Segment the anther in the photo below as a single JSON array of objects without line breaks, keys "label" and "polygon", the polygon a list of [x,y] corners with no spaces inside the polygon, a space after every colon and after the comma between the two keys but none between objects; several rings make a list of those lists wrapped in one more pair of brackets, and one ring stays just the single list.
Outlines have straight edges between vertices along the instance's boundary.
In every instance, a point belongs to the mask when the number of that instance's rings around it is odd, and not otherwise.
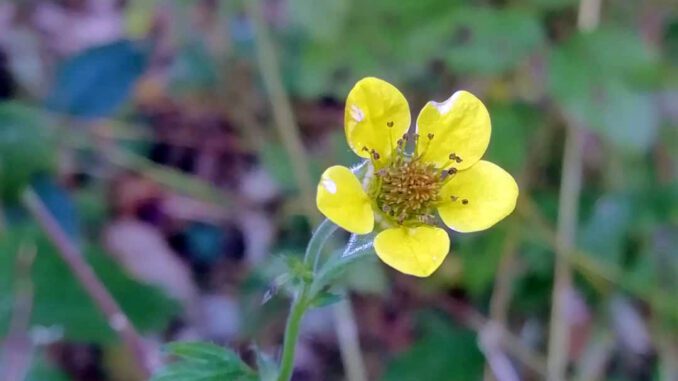
[{"label": "anther", "polygon": [[388,127],[393,127],[394,123],[393,121],[388,121],[387,124]]},{"label": "anther", "polygon": [[467,205],[469,201],[467,199],[463,199],[462,202],[462,204]]},{"label": "anther", "polygon": [[448,175],[453,175],[457,173],[457,169],[455,168],[451,168],[447,170]]},{"label": "anther", "polygon": [[369,149],[365,146],[363,146],[362,148],[362,152],[363,151],[369,152]]},{"label": "anther", "polygon": [[378,160],[380,159],[380,155],[379,154],[376,150],[372,149],[370,152],[372,156],[375,159],[373,160]]},{"label": "anther", "polygon": [[429,140],[432,140],[434,138],[434,134],[432,133],[428,133],[427,136]]},{"label": "anther", "polygon": [[458,197],[453,195],[451,196],[450,197],[451,201],[456,202],[458,199]]}]

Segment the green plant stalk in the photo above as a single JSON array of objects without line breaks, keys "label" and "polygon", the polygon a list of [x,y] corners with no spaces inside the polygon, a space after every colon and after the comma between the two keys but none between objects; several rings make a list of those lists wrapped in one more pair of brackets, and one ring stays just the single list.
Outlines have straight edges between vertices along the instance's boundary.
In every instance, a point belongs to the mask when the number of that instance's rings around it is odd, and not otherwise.
[{"label": "green plant stalk", "polygon": [[[318,221],[318,213],[309,201],[314,199],[314,184],[310,175],[309,162],[299,133],[289,97],[285,90],[280,73],[278,61],[266,22],[261,11],[261,1],[255,0],[249,0],[247,11],[254,24],[257,59],[264,86],[268,93],[270,98],[274,122],[289,157],[303,203],[305,214],[312,223]],[[355,320],[348,298],[345,303],[337,305],[333,311],[334,317],[338,321],[337,330],[338,341],[344,367],[349,381],[363,381],[367,379],[359,342],[357,331],[346,325],[345,319]]]},{"label": "green plant stalk", "polygon": [[[294,368],[294,360],[301,322],[306,312],[309,308],[313,296],[311,291],[313,280],[304,279],[300,290],[298,290],[294,298],[286,325],[280,369],[278,381],[290,381]],[[304,265],[310,269],[316,258],[320,256],[325,245],[332,234],[337,230],[337,226],[330,221],[325,219],[316,230],[310,240],[304,256]]]},{"label": "green plant stalk", "polygon": [[278,381],[286,381],[290,380],[294,369],[294,360],[296,351],[296,347],[298,340],[301,321],[308,307],[308,295],[310,287],[305,283],[301,291],[295,296],[286,325],[283,348]]}]

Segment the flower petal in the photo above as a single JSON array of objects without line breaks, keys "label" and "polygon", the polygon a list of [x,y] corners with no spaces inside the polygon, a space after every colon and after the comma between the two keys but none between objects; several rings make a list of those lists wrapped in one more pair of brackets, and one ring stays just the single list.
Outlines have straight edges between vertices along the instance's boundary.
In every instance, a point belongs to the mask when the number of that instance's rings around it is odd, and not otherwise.
[{"label": "flower petal", "polygon": [[334,166],[327,169],[322,175],[317,188],[316,203],[320,212],[333,222],[348,231],[357,234],[367,234],[373,230],[374,218],[370,200],[356,177],[348,168],[341,166]]},{"label": "flower petal", "polygon": [[443,186],[440,192],[441,199],[446,201],[438,208],[439,214],[445,224],[455,231],[462,232],[472,232],[487,229],[507,216],[514,210],[519,192],[517,184],[512,176],[500,167],[490,162],[481,160],[469,169],[458,172]]},{"label": "flower petal", "polygon": [[411,117],[408,103],[402,93],[390,83],[374,77],[367,77],[357,82],[348,95],[345,108],[345,133],[350,147],[359,157],[370,158],[370,153],[362,148],[373,149],[379,154],[381,160],[387,160],[396,146],[397,141],[409,129]]},{"label": "flower petal", "polygon": [[374,242],[375,251],[383,262],[403,273],[421,277],[426,277],[432,274],[442,263],[449,251],[450,241],[447,232],[440,228],[429,226],[421,226],[413,228],[401,227],[387,229],[378,234]]},{"label": "flower petal", "polygon": [[421,111],[417,119],[417,132],[419,136],[416,154],[422,155],[422,160],[433,163],[441,167],[448,167],[451,162],[449,155],[453,153],[462,160],[452,166],[460,170],[470,167],[482,157],[488,146],[491,133],[491,124],[489,114],[483,103],[468,91],[457,91],[452,96],[442,103],[431,101],[427,103]]}]

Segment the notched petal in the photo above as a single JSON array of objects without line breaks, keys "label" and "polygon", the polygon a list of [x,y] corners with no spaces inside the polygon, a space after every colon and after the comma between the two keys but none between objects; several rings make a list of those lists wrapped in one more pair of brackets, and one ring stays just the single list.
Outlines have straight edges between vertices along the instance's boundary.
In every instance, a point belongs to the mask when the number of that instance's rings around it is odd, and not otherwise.
[{"label": "notched petal", "polygon": [[317,187],[316,204],[321,213],[333,222],[348,231],[357,234],[365,234],[373,231],[374,217],[369,198],[356,177],[348,168],[341,166],[334,166],[327,169],[322,175]]},{"label": "notched petal", "polygon": [[444,202],[438,209],[439,214],[444,223],[452,229],[459,232],[472,232],[487,229],[507,216],[514,210],[519,192],[517,183],[511,175],[500,167],[490,162],[481,160],[469,169],[459,172],[444,185],[440,192],[440,197]]},{"label": "notched petal", "polygon": [[389,83],[380,79],[372,77],[368,77],[357,82],[348,95],[345,108],[345,131],[347,140],[352,150],[359,156],[365,158],[374,158],[375,151],[380,160],[387,160],[396,146],[397,141],[409,128],[411,121],[409,106],[403,94],[395,87]]},{"label": "notched petal", "polygon": [[417,135],[430,137],[426,139],[421,139],[417,145],[417,154],[422,156],[422,160],[433,163],[442,168],[451,166],[460,170],[468,168],[477,162],[483,155],[488,147],[491,133],[491,125],[489,113],[482,102],[468,91],[457,91],[449,98],[443,102],[430,101],[422,109],[417,119]]},{"label": "notched petal", "polygon": [[415,228],[401,227],[391,228],[383,231],[376,236],[374,243],[375,251],[382,261],[397,270],[403,273],[420,277],[426,277],[432,274],[442,263],[449,251],[450,243],[448,234],[442,229],[430,226],[420,226]]}]

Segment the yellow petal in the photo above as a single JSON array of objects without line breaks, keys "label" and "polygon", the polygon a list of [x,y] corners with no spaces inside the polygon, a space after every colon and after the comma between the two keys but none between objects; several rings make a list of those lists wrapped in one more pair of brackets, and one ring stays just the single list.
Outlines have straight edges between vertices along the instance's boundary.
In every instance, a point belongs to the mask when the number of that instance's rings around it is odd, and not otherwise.
[{"label": "yellow petal", "polygon": [[348,95],[345,108],[345,133],[350,147],[359,157],[370,158],[370,153],[364,150],[365,146],[369,150],[374,149],[379,155],[381,163],[388,159],[396,145],[397,140],[409,129],[411,118],[408,104],[402,93],[390,83],[374,77],[368,77],[357,82]]},{"label": "yellow petal", "polygon": [[500,167],[490,162],[481,160],[469,169],[456,173],[441,189],[440,198],[445,201],[438,209],[439,214],[445,224],[457,232],[472,232],[487,229],[507,216],[514,210],[519,191],[517,184],[512,176]]},{"label": "yellow petal", "polygon": [[426,277],[432,274],[441,264],[449,251],[450,241],[447,232],[440,228],[428,226],[422,226],[413,228],[401,227],[387,229],[378,234],[374,242],[375,251],[381,260],[390,266],[403,273],[421,277]]},{"label": "yellow petal", "polygon": [[334,166],[327,169],[322,175],[317,188],[316,204],[321,213],[333,222],[348,231],[357,234],[367,234],[373,230],[374,218],[370,200],[356,177],[348,168],[341,166]]},{"label": "yellow petal", "polygon": [[[424,161],[431,162],[441,167],[453,166],[458,169],[465,169],[470,167],[482,157],[489,143],[491,132],[491,124],[489,114],[483,103],[471,93],[464,91],[457,91],[448,99],[441,103],[431,101],[427,103],[421,111],[417,119],[417,133],[420,135],[416,153],[423,156]],[[462,160],[458,163],[449,161],[452,153]]]}]

